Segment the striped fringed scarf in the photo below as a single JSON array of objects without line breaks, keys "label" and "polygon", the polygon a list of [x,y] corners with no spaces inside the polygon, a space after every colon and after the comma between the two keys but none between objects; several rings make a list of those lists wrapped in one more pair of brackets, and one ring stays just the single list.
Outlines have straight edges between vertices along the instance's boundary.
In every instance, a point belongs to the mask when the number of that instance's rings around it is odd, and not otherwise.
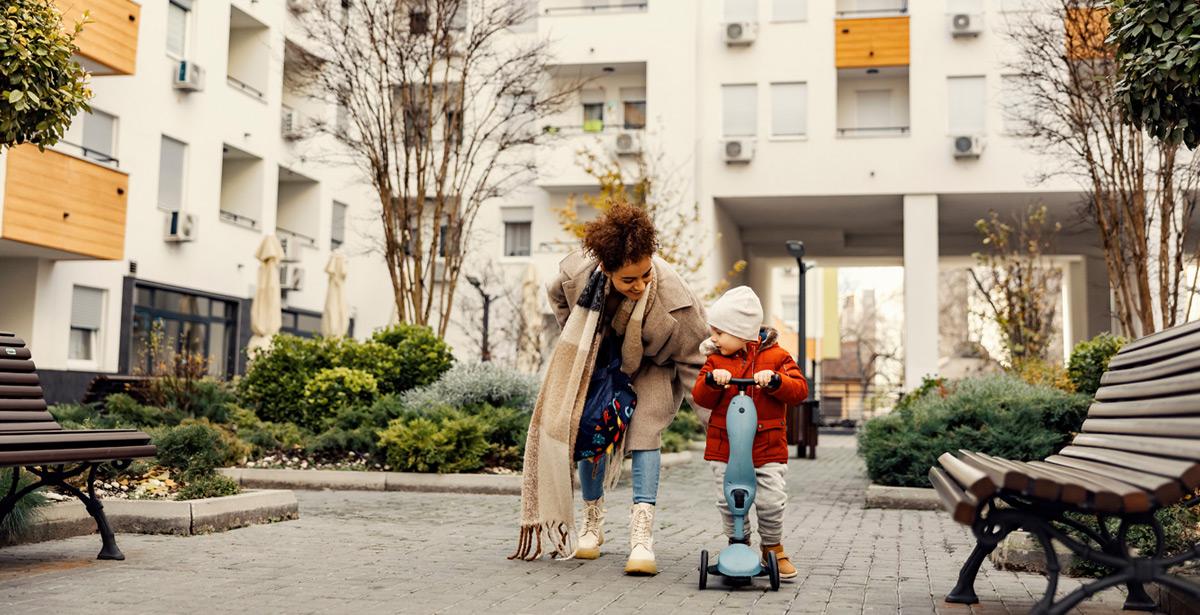
[{"label": "striped fringed scarf", "polygon": [[[598,333],[609,280],[597,266],[570,314],[551,357],[530,422],[524,456],[520,539],[516,550],[508,559],[535,560],[545,554],[559,560],[574,556],[576,537],[573,515],[573,496],[572,483],[574,442],[601,338]],[[624,301],[614,318],[627,335],[623,356],[623,371],[626,362],[631,362],[634,370],[640,362],[641,321],[655,287],[654,282],[638,302]],[[606,466],[610,469],[606,478],[615,479],[620,469],[619,456],[623,456],[623,445]],[[626,354],[638,356],[631,361],[626,360]],[[637,339],[631,343],[629,335]]]}]

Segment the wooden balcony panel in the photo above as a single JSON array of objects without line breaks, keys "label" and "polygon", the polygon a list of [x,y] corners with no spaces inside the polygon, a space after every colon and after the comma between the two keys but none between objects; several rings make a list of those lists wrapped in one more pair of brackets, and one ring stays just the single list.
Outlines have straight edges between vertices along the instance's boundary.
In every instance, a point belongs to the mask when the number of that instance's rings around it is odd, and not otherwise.
[{"label": "wooden balcony panel", "polygon": [[835,47],[837,68],[861,68],[895,66],[907,66],[910,62],[910,46],[909,19],[906,15],[899,17],[889,17],[835,20]]},{"label": "wooden balcony panel", "polygon": [[1088,60],[1114,57],[1114,49],[1104,43],[1109,31],[1109,11],[1105,8],[1068,8],[1064,22],[1065,41],[1067,57],[1074,60]]},{"label": "wooden balcony panel", "polygon": [[76,40],[80,56],[97,65],[87,67],[96,74],[108,74],[131,75],[135,73],[140,11],[140,6],[130,0],[54,0],[62,15],[64,28],[69,30],[81,19],[84,12],[89,10],[92,23],[84,24],[84,29]]},{"label": "wooden balcony panel", "polygon": [[3,219],[0,238],[104,260],[120,260],[124,254],[128,177],[125,173],[62,153],[50,150],[39,152],[35,146],[24,145],[8,150]]}]

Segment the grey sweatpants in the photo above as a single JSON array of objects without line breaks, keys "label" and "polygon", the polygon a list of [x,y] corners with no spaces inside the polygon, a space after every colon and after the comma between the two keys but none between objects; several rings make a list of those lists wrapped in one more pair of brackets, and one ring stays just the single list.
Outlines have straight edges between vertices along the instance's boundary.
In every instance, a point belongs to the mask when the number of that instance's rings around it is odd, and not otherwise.
[{"label": "grey sweatpants", "polygon": [[[756,491],[754,503],[754,512],[758,522],[758,529],[762,546],[780,544],[782,536],[784,514],[787,502],[785,475],[789,465],[782,463],[768,463],[755,469],[756,481]],[[728,508],[724,492],[724,477],[727,464],[719,461],[708,461],[716,479],[718,494],[716,505],[723,518],[724,530],[727,536],[733,537],[733,517]],[[746,518],[745,529],[747,538],[752,531],[750,520]]]}]

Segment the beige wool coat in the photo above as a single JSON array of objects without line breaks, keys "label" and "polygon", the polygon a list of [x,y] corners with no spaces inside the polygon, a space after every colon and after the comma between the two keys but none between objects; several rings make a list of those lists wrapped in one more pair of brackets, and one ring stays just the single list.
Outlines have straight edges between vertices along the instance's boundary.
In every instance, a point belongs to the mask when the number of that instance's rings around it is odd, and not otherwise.
[{"label": "beige wool coat", "polygon": [[[656,297],[643,321],[642,362],[632,380],[638,398],[636,409],[627,434],[629,450],[651,450],[661,448],[661,433],[673,420],[685,397],[690,401],[692,388],[706,359],[699,349],[701,342],[709,336],[703,303],[667,262],[655,255],[653,261],[656,273]],[[598,262],[581,251],[575,251],[561,261],[559,274],[548,286],[548,295],[560,328],[564,325]]]}]

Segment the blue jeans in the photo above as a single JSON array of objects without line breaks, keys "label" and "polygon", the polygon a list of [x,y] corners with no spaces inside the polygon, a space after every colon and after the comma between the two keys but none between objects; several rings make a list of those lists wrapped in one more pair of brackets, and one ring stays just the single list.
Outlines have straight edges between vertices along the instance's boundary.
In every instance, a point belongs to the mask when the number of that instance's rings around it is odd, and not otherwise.
[{"label": "blue jeans", "polygon": [[[633,504],[645,503],[655,504],[659,480],[661,456],[659,448],[651,450],[636,450],[632,452]],[[582,495],[585,500],[594,500],[604,496],[603,480],[605,472],[606,456],[599,463],[595,464],[588,460],[578,462],[578,469]]]}]

